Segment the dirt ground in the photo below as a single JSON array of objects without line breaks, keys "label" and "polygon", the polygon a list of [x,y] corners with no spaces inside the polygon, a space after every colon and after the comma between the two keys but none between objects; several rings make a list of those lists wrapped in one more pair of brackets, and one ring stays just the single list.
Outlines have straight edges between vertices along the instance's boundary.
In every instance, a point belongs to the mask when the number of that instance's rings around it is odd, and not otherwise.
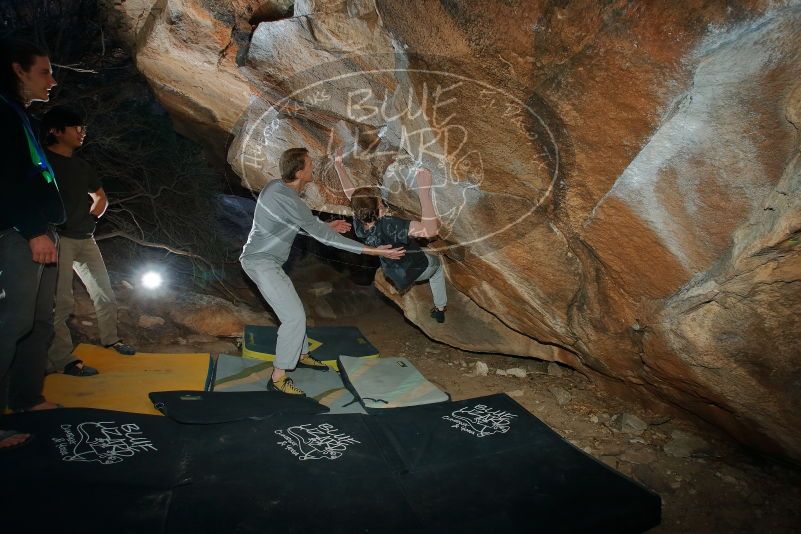
[{"label": "dirt ground", "polygon": [[[684,417],[650,412],[633,402],[609,395],[585,376],[566,367],[536,360],[492,354],[469,353],[431,340],[405,319],[400,311],[372,287],[353,284],[339,271],[307,261],[291,273],[307,308],[310,325],[356,325],[384,356],[403,356],[411,360],[426,377],[457,400],[505,392],[575,446],[661,495],[663,506],[663,523],[650,532],[659,533],[692,532],[780,533],[801,532],[801,469],[757,456],[733,443],[717,430],[688,415]],[[237,353],[236,339],[210,336],[168,321],[157,328],[144,329],[136,323],[143,314],[164,317],[169,315],[170,299],[139,296],[119,283],[125,276],[112,273],[120,302],[120,330],[125,339],[147,352],[184,352]],[[77,311],[71,322],[77,341],[97,341],[92,306],[87,296],[76,283]],[[256,310],[265,310],[244,283],[235,289]],[[486,375],[476,372],[485,363]]]}]

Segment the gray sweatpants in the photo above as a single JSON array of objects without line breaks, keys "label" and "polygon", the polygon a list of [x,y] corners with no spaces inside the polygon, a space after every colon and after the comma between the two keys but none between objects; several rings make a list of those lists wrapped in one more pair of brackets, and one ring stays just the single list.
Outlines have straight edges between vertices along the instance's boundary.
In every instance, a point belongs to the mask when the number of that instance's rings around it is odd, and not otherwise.
[{"label": "gray sweatpants", "polygon": [[416,279],[416,283],[428,280],[432,294],[434,305],[442,310],[447,304],[447,299],[444,269],[441,261],[439,257],[425,252],[428,262],[428,268]]},{"label": "gray sweatpants", "polygon": [[58,279],[56,292],[54,325],[55,336],[48,352],[48,371],[60,371],[67,364],[76,359],[72,354],[73,344],[67,321],[74,308],[73,285],[73,271],[77,274],[85,286],[93,303],[97,318],[101,344],[110,345],[119,340],[117,325],[117,305],[103,258],[94,238],[76,239],[61,236],[59,250]]},{"label": "gray sweatpants", "polygon": [[48,348],[53,336],[53,309],[57,272],[56,264],[44,265],[33,262],[29,242],[14,229],[0,231],[0,415],[7,405],[13,410],[28,409],[44,401],[42,393]]},{"label": "gray sweatpants", "polygon": [[293,370],[296,366],[301,354],[308,354],[309,348],[306,333],[306,317],[303,305],[290,279],[277,262],[269,259],[243,259],[241,263],[244,271],[257,285],[261,294],[276,314],[280,322],[277,337],[276,356],[274,367],[285,370]]}]

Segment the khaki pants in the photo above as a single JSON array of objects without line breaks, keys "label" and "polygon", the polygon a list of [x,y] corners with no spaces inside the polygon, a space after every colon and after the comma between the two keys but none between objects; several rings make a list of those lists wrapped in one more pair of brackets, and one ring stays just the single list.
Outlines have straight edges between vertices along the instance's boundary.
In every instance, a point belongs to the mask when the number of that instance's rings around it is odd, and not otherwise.
[{"label": "khaki pants", "polygon": [[60,239],[54,322],[55,336],[48,353],[48,371],[59,371],[76,358],[72,357],[73,344],[67,321],[74,308],[74,300],[72,287],[73,271],[77,274],[86,288],[94,304],[102,345],[109,345],[119,340],[117,329],[117,307],[106,267],[99,249],[94,238],[74,239],[62,236]]}]

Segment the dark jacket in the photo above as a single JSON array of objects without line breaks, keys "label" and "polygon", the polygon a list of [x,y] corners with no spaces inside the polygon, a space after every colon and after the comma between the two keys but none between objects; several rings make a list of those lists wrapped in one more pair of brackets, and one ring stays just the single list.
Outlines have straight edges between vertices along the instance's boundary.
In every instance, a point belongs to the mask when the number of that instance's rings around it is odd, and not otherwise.
[{"label": "dark jacket", "polygon": [[354,218],[353,226],[356,236],[364,241],[368,246],[375,247],[383,245],[390,245],[394,247],[405,246],[406,254],[397,260],[381,257],[380,260],[385,277],[390,280],[399,291],[404,291],[412,285],[416,280],[428,268],[428,260],[424,252],[414,238],[409,236],[410,220],[389,216],[384,216],[379,218],[370,229],[366,229],[361,221]]},{"label": "dark jacket", "polygon": [[25,131],[28,128],[41,154],[45,154],[39,145],[30,122],[30,117],[20,104],[5,94],[0,99],[0,232],[14,227],[25,238],[29,240],[37,236],[45,234],[50,226],[62,223],[65,218],[65,212],[59,192],[56,179],[48,181],[40,168],[35,165]]}]

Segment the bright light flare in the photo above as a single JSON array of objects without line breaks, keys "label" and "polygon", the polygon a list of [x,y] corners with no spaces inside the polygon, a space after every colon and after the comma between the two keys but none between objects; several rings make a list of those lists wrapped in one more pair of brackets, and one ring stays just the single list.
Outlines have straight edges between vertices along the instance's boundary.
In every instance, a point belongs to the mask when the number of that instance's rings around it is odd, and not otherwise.
[{"label": "bright light flare", "polygon": [[148,289],[155,289],[161,286],[163,281],[162,276],[158,273],[154,271],[148,271],[142,275],[141,282],[144,287]]}]

